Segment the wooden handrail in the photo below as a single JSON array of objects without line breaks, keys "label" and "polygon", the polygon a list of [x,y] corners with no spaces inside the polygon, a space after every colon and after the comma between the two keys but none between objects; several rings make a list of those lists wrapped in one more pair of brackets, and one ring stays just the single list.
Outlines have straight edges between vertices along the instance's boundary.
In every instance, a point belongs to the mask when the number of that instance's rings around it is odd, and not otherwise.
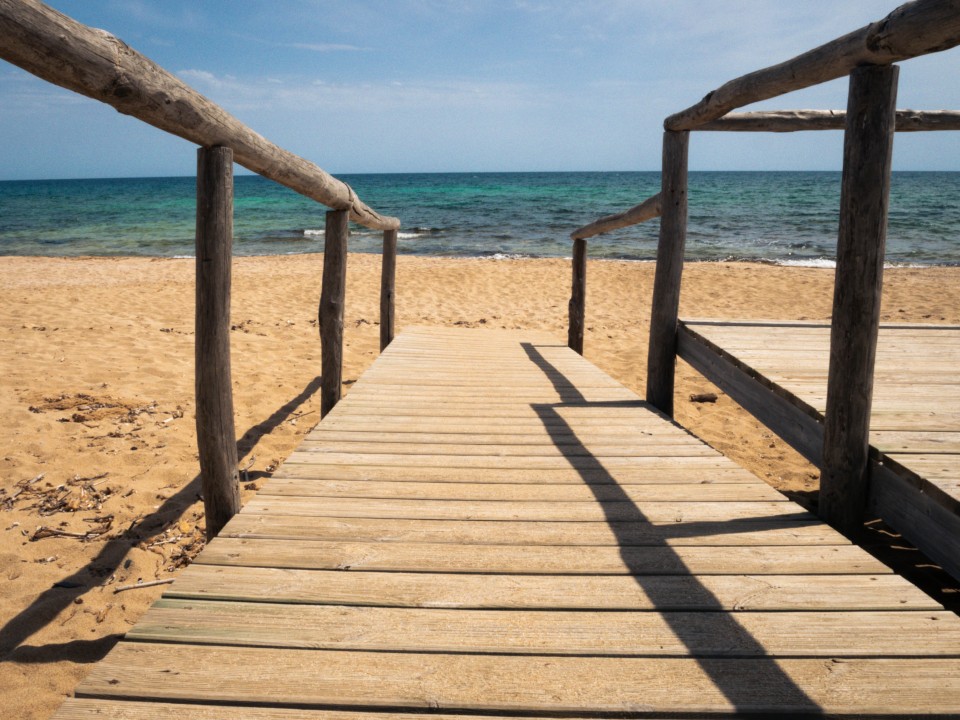
[{"label": "wooden handrail", "polygon": [[614,230],[635,225],[660,216],[661,212],[660,199],[660,194],[658,193],[639,204],[623,212],[603,217],[572,232],[570,236],[572,240],[585,239]]},{"label": "wooden handrail", "polygon": [[117,110],[203,147],[222,146],[231,148],[237,163],[333,209],[350,211],[351,220],[372,229],[391,230],[399,228],[399,219],[380,215],[363,203],[349,185],[335,178],[314,164],[270,142],[176,77],[107,32],[84,25],[35,0],[0,0],[0,57],[49,82],[108,104]]},{"label": "wooden handrail", "polygon": [[[727,114],[723,117],[697,127],[695,131],[766,132],[785,132],[827,130],[844,130],[846,125],[846,112],[841,110],[788,110],[786,111],[765,111]],[[920,111],[905,109],[896,111],[895,120],[895,132],[952,131],[960,130],[960,111]]]},{"label": "wooden handrail", "polygon": [[666,118],[664,128],[675,131],[694,129],[720,117],[739,107],[848,75],[855,67],[863,65],[884,65],[960,45],[960,0],[915,0],[896,9],[885,18],[784,62],[731,80],[705,96],[699,103]]}]

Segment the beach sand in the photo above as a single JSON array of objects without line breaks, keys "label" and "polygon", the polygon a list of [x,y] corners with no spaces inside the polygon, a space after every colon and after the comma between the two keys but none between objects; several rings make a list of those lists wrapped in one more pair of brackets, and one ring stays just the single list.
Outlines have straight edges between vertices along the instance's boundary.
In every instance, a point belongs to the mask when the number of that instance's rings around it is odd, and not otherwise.
[{"label": "beach sand", "polygon": [[[0,257],[0,345],[3,349],[0,504],[0,692],[7,718],[47,718],[70,694],[77,683],[164,590],[163,586],[114,593],[119,586],[173,577],[201,548],[203,533],[193,415],[193,260],[172,259],[61,259]],[[316,322],[322,255],[238,258],[234,272],[232,352],[237,431],[247,500],[319,419],[318,383],[320,351]],[[398,259],[397,326],[427,325],[545,329],[565,340],[570,263],[560,260],[437,259],[402,256]],[[832,298],[833,270],[738,264],[690,264],[684,273],[682,316],[827,320]],[[642,396],[653,264],[591,260],[589,270],[585,356]],[[774,486],[802,499],[818,485],[815,470],[722,394],[714,405],[686,402],[690,394],[717,390],[681,362],[678,373],[678,421]],[[886,272],[883,320],[960,323],[960,268],[896,268]],[[378,354],[379,256],[350,255],[346,306],[345,391]]]}]

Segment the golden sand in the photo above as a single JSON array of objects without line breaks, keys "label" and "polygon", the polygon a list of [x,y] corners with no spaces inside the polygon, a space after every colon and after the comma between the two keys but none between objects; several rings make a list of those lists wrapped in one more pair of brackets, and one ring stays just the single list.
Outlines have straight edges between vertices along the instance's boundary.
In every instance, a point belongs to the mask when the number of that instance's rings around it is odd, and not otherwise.
[{"label": "golden sand", "polygon": [[[86,673],[161,593],[164,586],[114,593],[118,586],[172,577],[201,548],[203,532],[193,420],[193,261],[169,259],[60,259],[0,257],[0,345],[3,353],[0,497],[0,687],[5,716],[20,718],[48,718]],[[316,322],[322,255],[238,258],[234,272],[232,353],[236,420],[247,499],[318,420],[320,351]],[[490,260],[399,257],[396,324],[545,329],[565,339],[570,263],[558,260]],[[691,264],[685,272],[681,316],[826,320],[831,309],[833,270],[739,264]],[[653,266],[644,262],[590,261],[585,356],[642,396]],[[808,464],[722,394],[715,404],[687,403],[690,394],[717,390],[682,363],[678,372],[677,420],[777,488],[799,494],[816,488],[817,475]],[[883,320],[960,323],[960,268],[897,269],[887,271]],[[349,259],[344,377],[347,389],[378,354],[379,256],[353,255]]]}]

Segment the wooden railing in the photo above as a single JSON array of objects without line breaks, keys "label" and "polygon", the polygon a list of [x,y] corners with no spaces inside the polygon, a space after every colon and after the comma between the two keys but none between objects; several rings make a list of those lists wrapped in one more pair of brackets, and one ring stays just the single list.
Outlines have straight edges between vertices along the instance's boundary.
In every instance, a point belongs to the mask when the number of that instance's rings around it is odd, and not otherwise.
[{"label": "wooden railing", "polygon": [[84,25],[35,0],[0,0],[0,57],[49,82],[103,102],[122,112],[198,145],[196,264],[196,421],[207,536],[212,538],[239,509],[239,479],[230,367],[230,296],[233,226],[233,166],[234,162],[327,206],[322,290],[318,314],[321,338],[321,415],[325,415],[341,397],[344,295],[349,220],[384,232],[381,311],[381,351],[394,338],[394,292],[398,219],[378,214],[359,199],[352,188],[312,163],[268,141],[182,81],[107,32]]},{"label": "wooden railing", "polygon": [[[574,291],[570,304],[570,345],[582,353],[582,329],[585,291],[585,237],[656,217],[661,217],[650,326],[646,399],[669,416],[673,414],[679,300],[686,239],[688,140],[690,130],[790,132],[804,130],[844,129],[845,133],[843,172],[820,499],[821,516],[848,533],[862,524],[868,492],[868,438],[879,316],[894,131],[960,130],[960,112],[895,110],[898,68],[892,63],[960,45],[960,0],[917,0],[897,8],[885,18],[785,62],[735,79],[708,94],[698,103],[664,120],[662,192],[629,211],[596,221],[571,234],[581,250],[574,253]],[[849,75],[847,111],[787,111],[729,114],[733,109]]]}]

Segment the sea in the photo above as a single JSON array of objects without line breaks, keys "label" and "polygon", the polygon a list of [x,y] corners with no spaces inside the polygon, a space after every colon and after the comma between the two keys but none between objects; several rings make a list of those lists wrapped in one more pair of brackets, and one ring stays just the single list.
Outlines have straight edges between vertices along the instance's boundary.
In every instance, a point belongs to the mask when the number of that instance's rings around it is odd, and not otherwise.
[{"label": "sea", "polygon": [[[404,254],[477,258],[570,257],[570,232],[598,218],[633,206],[659,190],[659,172],[549,172],[541,173],[449,173],[340,175],[374,210],[402,219],[397,250]],[[192,177],[0,181],[0,255],[191,257],[194,251],[195,215],[195,181]],[[832,266],[835,253],[841,178],[839,172],[690,172],[687,258],[692,261],[746,261],[787,265]],[[886,259],[892,265],[960,265],[960,172],[894,172],[892,181]],[[254,174],[235,176],[234,253],[247,256],[322,252],[325,207]],[[589,240],[589,257],[646,261],[655,259],[659,221],[655,220]],[[350,251],[376,254],[381,249],[382,233],[354,225],[351,232]]]}]

